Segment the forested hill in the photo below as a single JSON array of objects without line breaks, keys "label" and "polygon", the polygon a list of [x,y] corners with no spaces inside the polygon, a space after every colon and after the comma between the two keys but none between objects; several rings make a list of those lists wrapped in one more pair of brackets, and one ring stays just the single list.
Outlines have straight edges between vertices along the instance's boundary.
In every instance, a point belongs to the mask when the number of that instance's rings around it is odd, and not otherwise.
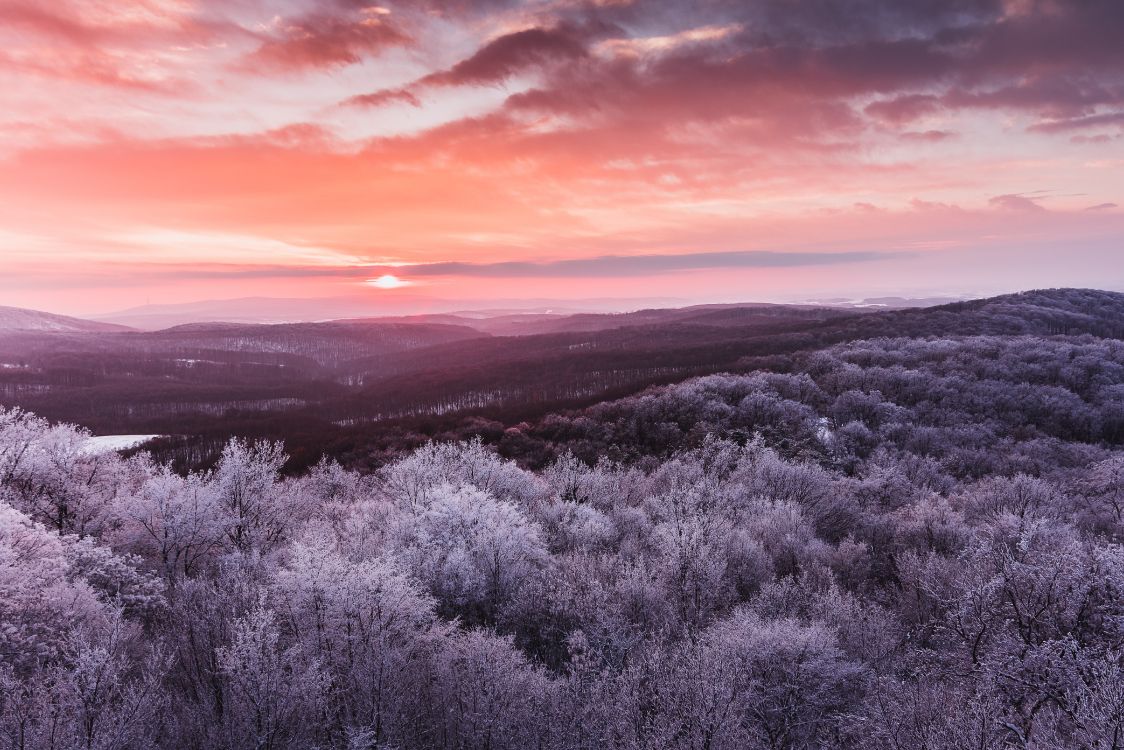
[{"label": "forested hill", "polygon": [[[511,409],[483,409],[437,418],[403,419],[380,423],[378,430],[352,429],[330,436],[320,449],[352,465],[372,467],[406,447],[416,446],[433,436],[456,440],[478,435],[527,466],[542,466],[569,450],[592,462],[601,454],[627,460],[666,456],[675,450],[698,444],[708,432],[741,439],[758,432],[775,438],[774,446],[788,454],[827,460],[828,446],[816,437],[826,429],[840,431],[831,448],[837,463],[845,449],[864,453],[862,431],[873,428],[887,435],[923,434],[950,449],[1006,456],[1014,436],[1054,436],[1066,441],[1119,444],[1121,433],[1120,339],[1124,336],[1124,294],[1086,290],[1046,290],[926,309],[860,314],[822,320],[800,331],[744,332],[718,355],[700,344],[701,332],[694,328],[693,345],[669,351],[659,360],[669,367],[691,352],[700,358],[686,373],[731,373],[651,389],[639,395],[599,402],[580,410],[558,409],[538,417],[522,403]],[[402,402],[422,391],[428,379],[438,379],[445,393],[467,388],[473,377],[501,382],[502,365],[467,370],[461,381],[442,369],[400,391]],[[544,374],[540,387],[553,375],[582,371],[560,357],[550,365],[536,364],[528,353],[528,372]],[[640,326],[631,333],[639,341],[658,332]],[[644,352],[631,350],[632,361],[641,361]],[[390,391],[396,381],[388,378],[381,386]],[[1026,443],[1047,451],[1048,442]]]},{"label": "forested hill", "polygon": [[1072,335],[1087,334],[1101,337],[1124,338],[1124,293],[1086,289],[1051,289],[1039,290],[969,301],[952,303],[935,307],[888,312],[882,315],[864,317],[859,327],[868,335],[892,335],[896,336],[994,334]]},{"label": "forested hill", "polygon": [[488,324],[447,315],[438,322],[429,317],[279,325],[192,325],[151,333],[0,334],[0,404],[25,407],[52,419],[75,422],[103,434],[164,434],[173,436],[159,452],[183,466],[210,466],[230,435],[284,439],[293,454],[292,469],[305,468],[324,454],[366,466],[435,435],[487,434],[635,393],[649,387],[722,372],[783,371],[799,356],[848,342],[871,339],[973,336],[1089,336],[1112,339],[1124,336],[1124,294],[1061,288],[927,308],[878,311],[783,305],[724,305],[612,315],[501,319]]},{"label": "forested hill", "polygon": [[630,463],[664,459],[678,451],[700,446],[708,435],[743,441],[759,436],[780,453],[849,471],[876,454],[910,455],[934,462],[959,477],[1023,471],[1037,473],[1048,467],[1080,463],[1124,444],[1124,342],[1114,339],[986,335],[945,338],[886,338],[856,341],[789,357],[764,358],[762,369],[742,374],[717,374],[650,389],[636,395],[514,426],[491,435],[503,453],[532,466],[544,465],[567,451],[594,463],[603,455]]}]

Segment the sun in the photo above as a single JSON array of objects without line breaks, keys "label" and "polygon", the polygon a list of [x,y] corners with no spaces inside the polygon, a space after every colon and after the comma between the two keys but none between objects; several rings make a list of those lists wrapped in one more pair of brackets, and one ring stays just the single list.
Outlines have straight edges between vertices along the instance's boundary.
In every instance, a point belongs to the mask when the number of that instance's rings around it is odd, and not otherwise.
[{"label": "sun", "polygon": [[366,285],[382,289],[394,289],[413,285],[412,282],[406,281],[401,279],[396,276],[387,274],[374,279],[370,279],[365,282]]}]

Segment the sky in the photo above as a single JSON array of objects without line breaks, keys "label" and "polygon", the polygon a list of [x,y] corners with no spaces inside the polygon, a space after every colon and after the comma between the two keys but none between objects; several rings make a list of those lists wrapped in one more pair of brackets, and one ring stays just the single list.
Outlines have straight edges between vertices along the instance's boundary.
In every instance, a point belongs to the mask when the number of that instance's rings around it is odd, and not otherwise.
[{"label": "sky", "polygon": [[1124,290],[1124,2],[1117,0],[446,0],[0,0],[0,303],[72,314],[101,314],[138,305],[246,297],[361,298],[376,311],[427,300],[671,298],[694,302],[906,295],[983,295],[1039,287],[1082,286]]}]

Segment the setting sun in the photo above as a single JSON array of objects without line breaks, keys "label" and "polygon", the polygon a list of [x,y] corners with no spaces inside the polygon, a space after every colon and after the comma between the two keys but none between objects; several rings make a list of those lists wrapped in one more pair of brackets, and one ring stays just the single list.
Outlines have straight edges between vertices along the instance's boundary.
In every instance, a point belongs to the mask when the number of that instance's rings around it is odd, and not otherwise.
[{"label": "setting sun", "polygon": [[412,283],[401,279],[396,276],[387,274],[367,281],[366,285],[381,289],[394,289],[413,285]]}]

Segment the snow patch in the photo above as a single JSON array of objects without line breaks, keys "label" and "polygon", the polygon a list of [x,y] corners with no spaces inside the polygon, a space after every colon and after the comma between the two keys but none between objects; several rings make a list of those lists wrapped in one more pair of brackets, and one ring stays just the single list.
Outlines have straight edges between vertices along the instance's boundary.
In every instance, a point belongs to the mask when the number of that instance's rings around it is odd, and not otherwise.
[{"label": "snow patch", "polygon": [[130,449],[141,445],[149,441],[164,436],[154,434],[150,435],[119,435],[93,436],[86,440],[82,447],[82,451],[87,454],[99,454]]}]

